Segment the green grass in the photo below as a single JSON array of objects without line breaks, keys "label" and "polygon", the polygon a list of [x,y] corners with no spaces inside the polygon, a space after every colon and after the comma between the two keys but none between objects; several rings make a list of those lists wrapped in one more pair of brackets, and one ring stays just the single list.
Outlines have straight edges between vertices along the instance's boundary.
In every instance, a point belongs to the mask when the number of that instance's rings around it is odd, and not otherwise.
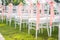
[{"label": "green grass", "polygon": [[[16,30],[14,27],[14,23],[13,21],[11,26],[9,26],[8,23],[7,25],[5,20],[3,24],[0,20],[0,33],[2,33],[3,37],[4,35],[5,40],[36,40],[35,36],[35,30],[31,30],[31,34],[28,34],[27,29],[24,25],[24,27],[22,27],[22,31],[19,31],[19,27],[18,24]],[[56,29],[53,31],[53,33],[52,37],[48,37],[47,34],[46,28],[45,30],[44,28],[44,33],[38,33],[38,39],[37,40],[58,40],[58,28],[54,28]]]}]

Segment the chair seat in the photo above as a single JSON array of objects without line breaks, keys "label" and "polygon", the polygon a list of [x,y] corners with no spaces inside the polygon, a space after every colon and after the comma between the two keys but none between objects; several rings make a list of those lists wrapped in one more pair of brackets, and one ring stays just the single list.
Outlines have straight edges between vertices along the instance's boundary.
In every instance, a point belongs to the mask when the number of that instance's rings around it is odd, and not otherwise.
[{"label": "chair seat", "polygon": [[55,16],[55,19],[54,17],[53,22],[58,22],[59,24],[60,20],[60,16]]},{"label": "chair seat", "polygon": [[[48,21],[47,17],[42,17],[44,18],[40,18],[40,23],[46,23]],[[31,18],[30,17],[29,22],[36,22],[36,18]]]}]

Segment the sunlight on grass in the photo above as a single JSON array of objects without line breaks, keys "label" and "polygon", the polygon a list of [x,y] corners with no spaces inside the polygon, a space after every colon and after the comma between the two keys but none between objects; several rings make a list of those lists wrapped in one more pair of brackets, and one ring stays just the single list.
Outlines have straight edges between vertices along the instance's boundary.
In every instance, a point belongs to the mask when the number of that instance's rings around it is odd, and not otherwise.
[{"label": "sunlight on grass", "polygon": [[0,27],[5,27],[7,25],[5,24],[0,24]]},{"label": "sunlight on grass", "polygon": [[[3,37],[4,35],[5,40],[36,40],[35,35],[35,31],[32,31],[32,29],[30,34],[27,33],[27,29],[24,27],[23,26],[23,31],[20,32],[18,28],[20,27],[18,25],[16,30],[14,27],[14,25],[10,26],[4,23],[0,23],[0,33],[2,33]],[[54,32],[53,37],[49,37],[46,35],[46,29],[44,29],[44,34],[39,33],[38,36],[37,40],[55,40],[56,39],[57,40],[57,38],[58,37],[54,37],[56,35],[57,36],[57,32],[56,34],[57,31],[55,29],[56,32]]]}]

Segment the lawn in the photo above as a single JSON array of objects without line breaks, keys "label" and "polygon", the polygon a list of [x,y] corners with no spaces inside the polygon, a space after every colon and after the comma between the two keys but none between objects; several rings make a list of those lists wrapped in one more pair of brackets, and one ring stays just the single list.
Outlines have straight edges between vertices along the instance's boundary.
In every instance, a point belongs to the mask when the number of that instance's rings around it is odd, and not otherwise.
[{"label": "lawn", "polygon": [[[19,31],[19,27],[18,24],[16,30],[14,27],[14,23],[13,21],[11,26],[10,27],[7,23],[6,25],[6,21],[4,20],[3,24],[0,19],[0,33],[4,36],[5,40],[36,40],[35,35],[35,31],[33,30],[31,30],[31,34],[28,34],[27,29],[24,25],[24,27],[22,27],[22,31]],[[38,33],[38,37],[37,40],[58,40],[58,28],[56,26],[55,29],[52,34],[54,34],[50,37],[48,37],[47,34],[46,29],[44,29],[44,33]]]}]

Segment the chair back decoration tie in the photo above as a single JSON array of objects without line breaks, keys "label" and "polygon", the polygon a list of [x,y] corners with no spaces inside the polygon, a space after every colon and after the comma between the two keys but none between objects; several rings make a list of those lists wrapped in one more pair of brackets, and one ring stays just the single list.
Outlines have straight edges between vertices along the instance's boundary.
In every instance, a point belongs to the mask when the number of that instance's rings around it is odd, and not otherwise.
[{"label": "chair back decoration tie", "polygon": [[4,14],[4,9],[3,11],[4,7],[2,4],[2,0],[0,0],[0,9],[2,12],[2,18]]},{"label": "chair back decoration tie", "polygon": [[19,17],[22,18],[22,8],[23,6],[22,1],[18,6],[18,11],[17,12]]},{"label": "chair back decoration tie", "polygon": [[8,16],[7,14],[8,18],[12,15],[13,4],[11,2],[8,6]]},{"label": "chair back decoration tie", "polygon": [[52,27],[52,23],[54,18],[54,2],[52,1],[49,3],[50,7],[50,27]]},{"label": "chair back decoration tie", "polygon": [[41,6],[40,8],[41,4],[39,3],[37,3],[37,8],[36,19],[36,30],[40,29],[39,28],[40,16],[40,10]]}]

